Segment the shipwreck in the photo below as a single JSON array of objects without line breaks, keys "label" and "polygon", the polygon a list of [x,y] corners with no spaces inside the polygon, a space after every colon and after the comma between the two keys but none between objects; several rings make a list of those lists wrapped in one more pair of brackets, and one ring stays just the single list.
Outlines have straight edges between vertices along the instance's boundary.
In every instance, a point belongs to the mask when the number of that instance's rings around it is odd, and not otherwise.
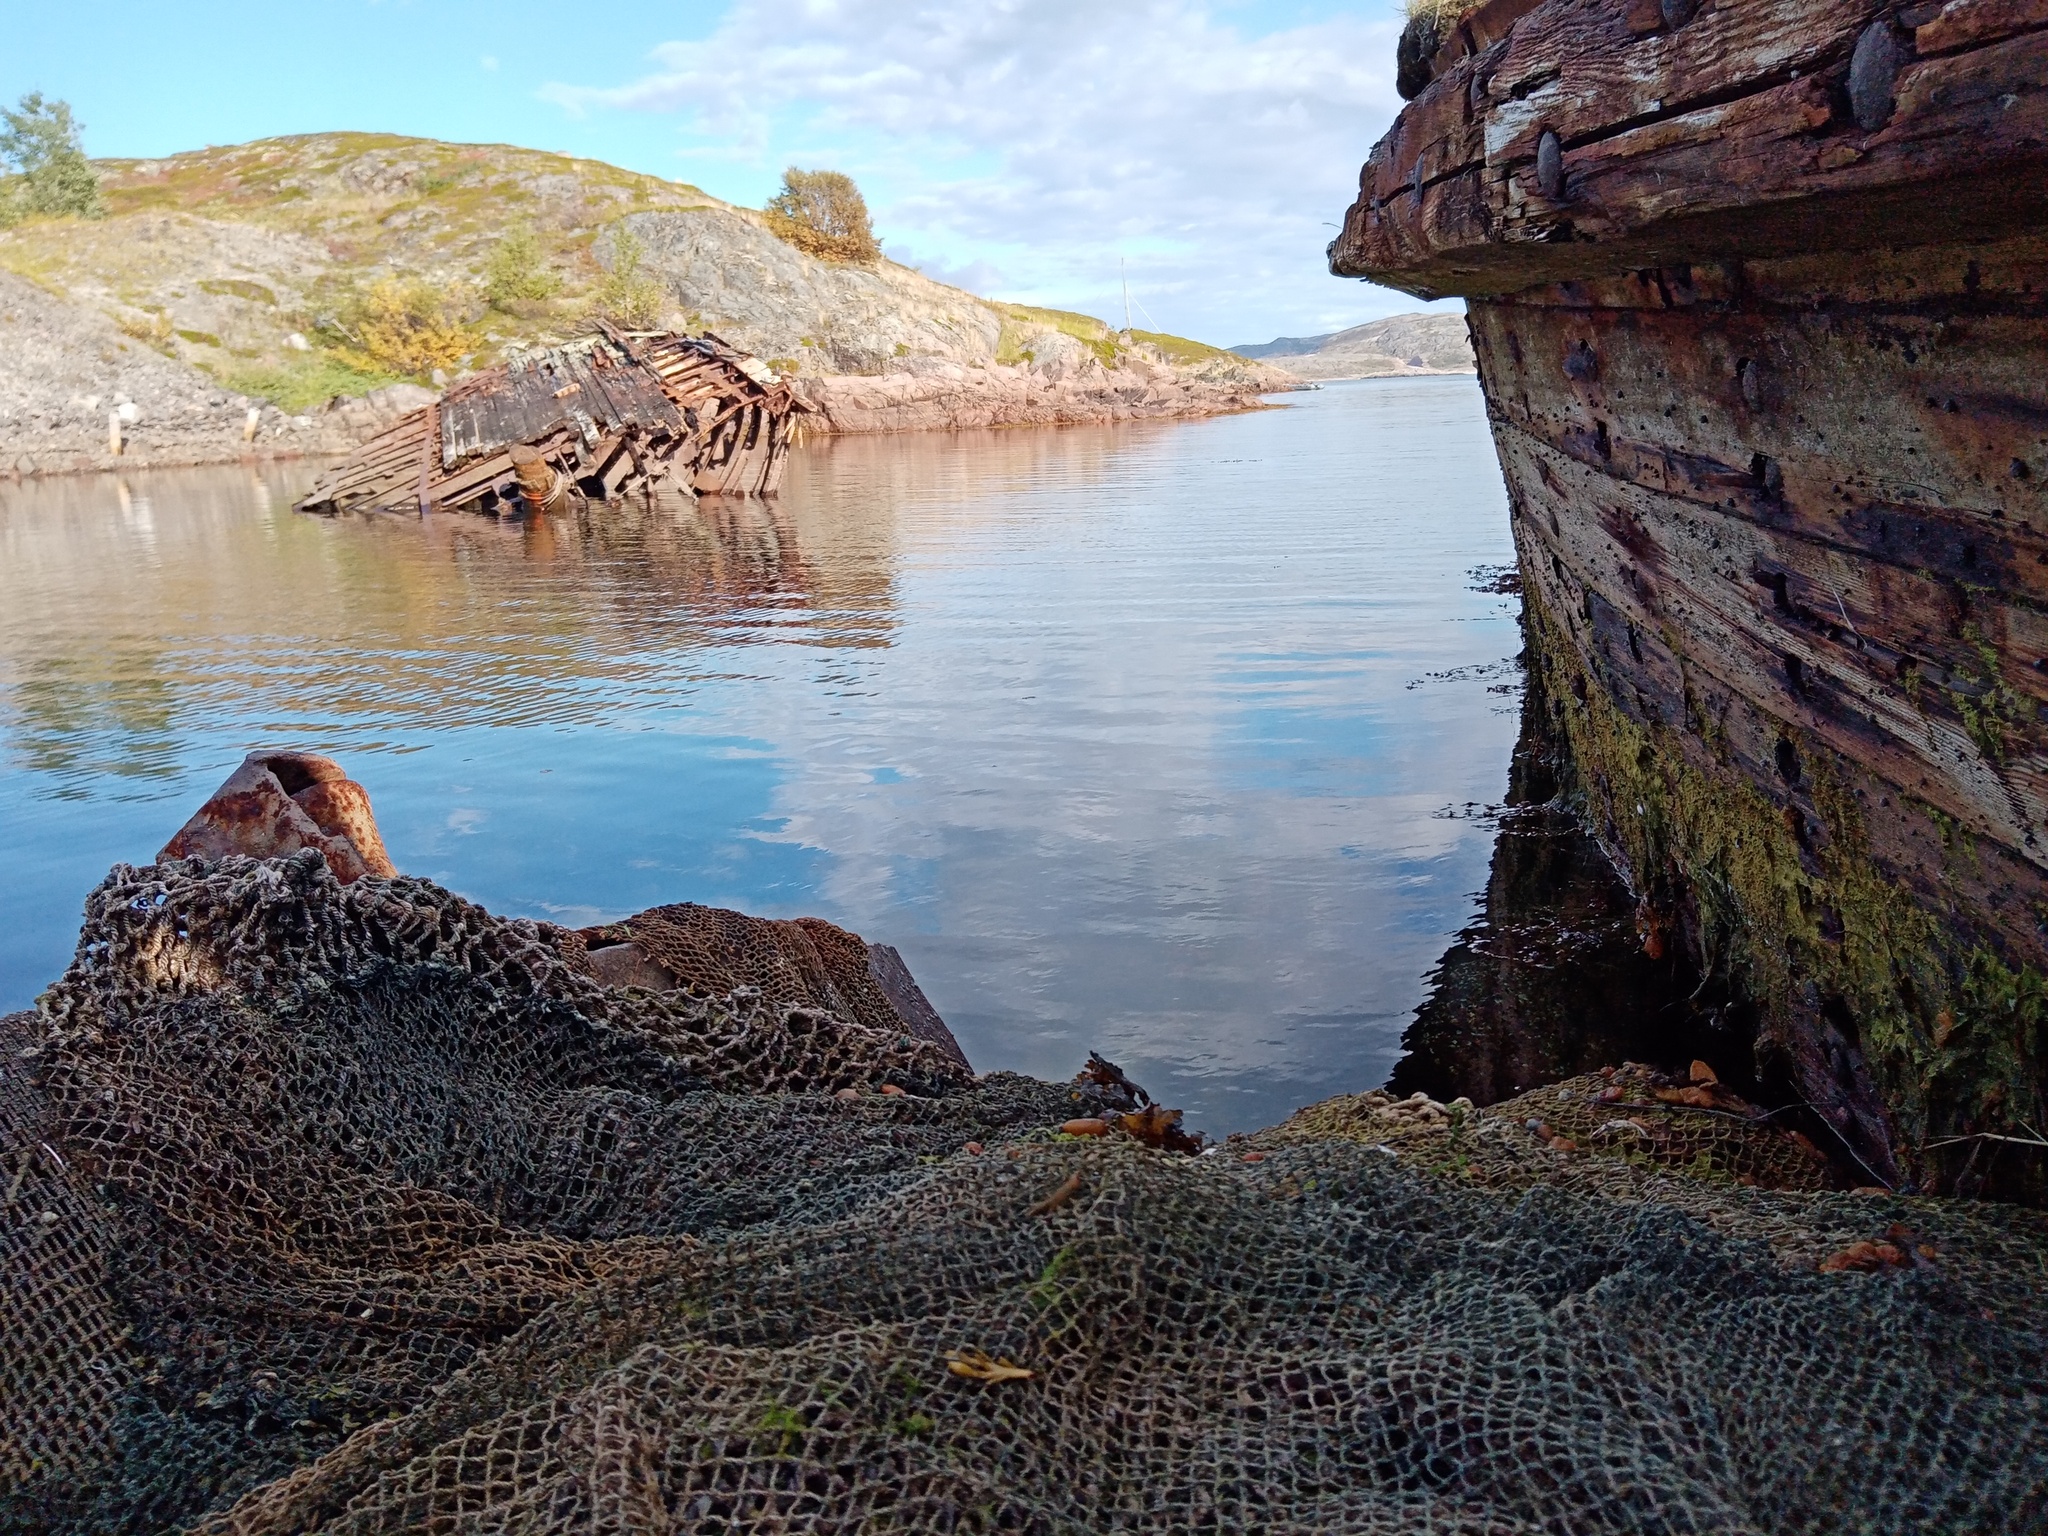
[{"label": "shipwreck", "polygon": [[704,496],[773,496],[805,407],[771,368],[711,335],[635,334],[604,325],[598,332],[555,348],[527,351],[454,384],[438,401],[406,415],[372,438],[319,482],[297,508],[314,513],[457,510],[499,514],[558,509],[574,495],[599,501],[672,483]]},{"label": "shipwreck", "polygon": [[2037,1],[1492,0],[1411,28],[1402,64],[1410,104],[1372,152],[1330,258],[1332,269],[1429,297],[1464,296],[1525,585],[1532,685],[1573,766],[1585,814],[1640,897],[1644,933],[1673,936],[1748,1002],[1759,1074],[1823,1118],[1874,1184],[2042,1195],[2048,1082],[2048,89],[2048,7]]}]

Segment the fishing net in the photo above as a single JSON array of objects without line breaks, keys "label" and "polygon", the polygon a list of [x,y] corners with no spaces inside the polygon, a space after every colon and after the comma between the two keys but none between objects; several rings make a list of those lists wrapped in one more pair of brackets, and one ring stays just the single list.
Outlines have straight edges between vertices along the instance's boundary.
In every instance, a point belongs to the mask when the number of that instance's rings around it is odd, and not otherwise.
[{"label": "fishing net", "polygon": [[1575,1532],[2040,1531],[2048,1521],[2048,1365],[2037,1307],[2048,1272],[2048,1227],[2029,1211],[1822,1190],[1819,1160],[1772,1126],[1633,1068],[1487,1109],[1360,1094],[1193,1157],[1056,1127],[1117,1108],[1103,1086],[966,1074],[944,1049],[896,1029],[741,987],[719,997],[601,985],[576,935],[491,915],[419,879],[336,881],[317,856],[117,868],[90,900],[76,962],[38,1008],[1,1030],[0,1127],[8,1137],[0,1528],[86,1532],[997,1531]]},{"label": "fishing net", "polygon": [[[692,902],[653,908],[621,922],[578,930],[565,941],[571,953],[580,944],[586,957],[630,945],[639,965],[625,974],[641,976],[658,987],[678,986],[705,996],[718,996],[749,986],[769,997],[805,1004],[860,1024],[890,1032],[904,1032],[908,1023],[877,977],[873,947],[847,930],[820,919],[770,920]],[[948,1031],[939,1042],[953,1055],[959,1051]],[[912,1020],[907,1026],[914,1035],[921,1020]],[[953,1065],[966,1067],[962,1056]]]}]

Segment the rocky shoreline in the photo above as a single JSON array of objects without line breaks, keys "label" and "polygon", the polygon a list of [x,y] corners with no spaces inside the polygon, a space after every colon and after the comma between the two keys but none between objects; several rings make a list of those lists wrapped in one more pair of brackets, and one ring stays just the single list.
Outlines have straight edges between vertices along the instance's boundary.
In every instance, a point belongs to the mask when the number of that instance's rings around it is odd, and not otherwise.
[{"label": "rocky shoreline", "polygon": [[[0,476],[14,478],[342,455],[436,396],[433,390],[402,382],[296,414],[232,391],[193,365],[162,355],[97,312],[54,296],[15,274],[0,270],[0,340],[13,363],[0,377]],[[897,370],[877,375],[818,375],[791,380],[812,415],[809,431],[853,433],[1098,423],[1206,415],[1258,408],[1265,393],[1302,388],[1302,381],[1277,368],[1246,361],[1212,377],[1131,353],[1111,369],[1079,347],[1036,363],[968,365],[936,358],[909,358]],[[118,425],[120,451],[109,441]]]},{"label": "rocky shoreline", "polygon": [[1075,367],[1049,370],[998,364],[976,367],[934,360],[880,376],[836,375],[793,380],[797,395],[814,412],[807,430],[839,434],[1025,426],[1097,424],[1134,420],[1200,416],[1261,408],[1264,393],[1303,387],[1276,369],[1262,370],[1275,378],[1262,389],[1248,383],[1194,378],[1167,365],[1132,359],[1112,370],[1091,359]]}]

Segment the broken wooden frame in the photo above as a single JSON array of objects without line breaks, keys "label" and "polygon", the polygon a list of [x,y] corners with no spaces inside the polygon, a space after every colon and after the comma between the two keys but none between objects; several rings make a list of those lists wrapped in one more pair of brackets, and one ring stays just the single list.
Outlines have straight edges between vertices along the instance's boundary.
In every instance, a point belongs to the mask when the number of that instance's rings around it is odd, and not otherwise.
[{"label": "broken wooden frame", "polygon": [[452,386],[439,401],[409,414],[358,448],[344,464],[324,475],[297,509],[310,512],[459,510],[498,514],[557,508],[573,494],[601,501],[675,480],[704,495],[774,496],[803,406],[770,368],[709,334],[629,333],[605,325],[597,332],[559,347],[521,354]]}]

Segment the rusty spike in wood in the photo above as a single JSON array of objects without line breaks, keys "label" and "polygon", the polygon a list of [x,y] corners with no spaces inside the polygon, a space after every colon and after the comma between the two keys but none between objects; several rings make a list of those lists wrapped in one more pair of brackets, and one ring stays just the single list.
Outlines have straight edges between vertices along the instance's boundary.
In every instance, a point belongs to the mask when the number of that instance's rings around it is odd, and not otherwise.
[{"label": "rusty spike in wood", "polygon": [[1545,198],[1552,201],[1562,201],[1564,186],[1564,176],[1561,141],[1554,131],[1546,129],[1539,138],[1535,165],[1538,189]]}]

